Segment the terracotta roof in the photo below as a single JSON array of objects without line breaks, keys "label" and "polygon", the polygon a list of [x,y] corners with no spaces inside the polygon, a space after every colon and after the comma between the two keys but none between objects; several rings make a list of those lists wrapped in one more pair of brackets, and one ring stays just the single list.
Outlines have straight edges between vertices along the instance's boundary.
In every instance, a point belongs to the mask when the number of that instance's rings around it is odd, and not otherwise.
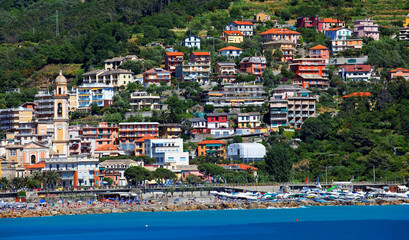
[{"label": "terracotta roof", "polygon": [[36,164],[28,165],[24,166],[26,170],[27,169],[34,169],[45,168],[45,164],[43,160],[42,162],[40,162]]},{"label": "terracotta roof", "polygon": [[319,22],[323,22],[336,23],[343,23],[345,22],[337,19],[328,18],[324,18],[324,19],[319,20]]},{"label": "terracotta roof", "polygon": [[281,28],[274,28],[270,29],[264,32],[260,33],[260,35],[271,34],[293,34],[300,35],[300,33],[298,32],[287,29]]},{"label": "terracotta roof", "polygon": [[371,65],[342,65],[341,64],[340,69],[344,68],[345,70],[345,72],[370,72],[371,70]]},{"label": "terracotta roof", "polygon": [[312,50],[327,50],[328,48],[324,46],[320,45],[318,45],[309,49]]},{"label": "terracotta roof", "polygon": [[367,97],[372,96],[372,94],[368,92],[354,92],[354,93],[347,95],[343,96],[343,98],[356,97]]},{"label": "terracotta roof", "polygon": [[223,48],[218,50],[218,51],[233,50],[241,50],[242,52],[243,49],[232,46],[230,46]]},{"label": "terracotta roof", "polygon": [[239,31],[224,31],[227,35],[237,34],[240,35],[244,35]]},{"label": "terracotta roof", "polygon": [[153,136],[144,136],[146,137],[139,138],[134,141],[135,142],[144,142],[144,140],[149,139],[159,139]]},{"label": "terracotta roof", "polygon": [[197,55],[201,56],[205,55],[206,56],[210,56],[210,52],[192,52],[193,55]]},{"label": "terracotta roof", "polygon": [[409,70],[402,68],[398,68],[394,69],[388,72],[395,72],[396,73],[398,71],[409,72]]},{"label": "terracotta roof", "polygon": [[253,23],[246,21],[234,21],[232,22],[238,25],[253,25]]},{"label": "terracotta roof", "polygon": [[96,151],[100,151],[113,150],[117,150],[119,149],[115,146],[111,144],[108,144],[104,145],[94,150]]},{"label": "terracotta roof", "polygon": [[183,52],[166,52],[166,55],[169,56],[184,56]]},{"label": "terracotta roof", "polygon": [[199,145],[206,144],[226,144],[225,142],[218,140],[206,140],[202,141],[198,143]]}]

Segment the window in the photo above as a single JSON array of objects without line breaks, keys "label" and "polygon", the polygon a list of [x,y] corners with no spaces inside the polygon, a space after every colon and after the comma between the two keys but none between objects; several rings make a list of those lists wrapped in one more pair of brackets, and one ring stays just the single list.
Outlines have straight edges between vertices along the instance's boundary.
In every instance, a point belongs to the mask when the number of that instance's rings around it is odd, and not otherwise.
[{"label": "window", "polygon": [[62,117],[62,103],[58,103],[58,117]]},{"label": "window", "polygon": [[10,150],[10,156],[16,156],[16,151],[17,150],[14,149]]},{"label": "window", "polygon": [[31,155],[31,164],[35,164],[36,162],[36,156],[35,155]]}]

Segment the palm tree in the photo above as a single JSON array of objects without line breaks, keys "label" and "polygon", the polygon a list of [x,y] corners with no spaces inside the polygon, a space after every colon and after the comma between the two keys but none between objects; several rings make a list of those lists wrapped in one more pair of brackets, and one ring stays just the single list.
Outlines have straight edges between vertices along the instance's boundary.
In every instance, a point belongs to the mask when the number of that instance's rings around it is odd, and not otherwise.
[{"label": "palm tree", "polygon": [[13,188],[20,189],[24,187],[25,185],[25,179],[21,177],[14,177],[11,181],[11,185]]},{"label": "palm tree", "polygon": [[32,181],[33,180],[36,180],[42,182],[43,182],[44,179],[40,172],[35,171],[37,172],[32,173],[30,177]]},{"label": "palm tree", "polygon": [[9,189],[11,186],[10,180],[4,177],[3,176],[0,180],[0,188],[4,190],[7,189]]},{"label": "palm tree", "polygon": [[59,173],[55,171],[50,171],[46,173],[44,177],[44,181],[47,187],[51,186],[52,187],[53,187],[59,183],[61,179],[61,177]]}]

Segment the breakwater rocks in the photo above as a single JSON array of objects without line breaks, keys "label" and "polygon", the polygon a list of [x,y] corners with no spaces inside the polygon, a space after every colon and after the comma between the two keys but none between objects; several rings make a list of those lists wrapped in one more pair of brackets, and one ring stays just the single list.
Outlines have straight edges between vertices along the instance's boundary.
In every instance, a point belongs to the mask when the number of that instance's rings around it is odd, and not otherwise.
[{"label": "breakwater rocks", "polygon": [[280,208],[296,208],[302,206],[340,206],[353,205],[366,206],[389,205],[394,205],[409,204],[409,200],[391,200],[387,201],[383,200],[376,200],[372,202],[362,202],[358,201],[350,202],[331,202],[323,203],[308,201],[268,202],[251,202],[229,203],[217,203],[195,204],[165,205],[147,205],[125,206],[111,206],[87,208],[77,208],[71,209],[67,208],[59,209],[52,208],[41,210],[24,210],[14,211],[8,210],[0,212],[0,218],[13,218],[36,217],[54,216],[63,215],[101,214],[131,212],[152,212],[175,211],[186,211],[209,210],[243,209],[257,209]]}]

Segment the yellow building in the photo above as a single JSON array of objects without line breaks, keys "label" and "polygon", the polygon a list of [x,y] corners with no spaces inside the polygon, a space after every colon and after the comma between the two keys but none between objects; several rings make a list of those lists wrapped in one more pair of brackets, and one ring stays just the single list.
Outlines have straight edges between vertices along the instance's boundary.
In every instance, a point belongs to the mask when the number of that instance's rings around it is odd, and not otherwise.
[{"label": "yellow building", "polygon": [[270,41],[262,43],[262,45],[263,51],[268,50],[266,49],[272,48],[273,54],[278,49],[282,52],[282,56],[280,60],[280,61],[285,62],[292,61],[294,58],[296,54],[296,47],[297,43],[285,40],[276,40],[274,41]]},{"label": "yellow building", "polygon": [[11,144],[13,145],[7,145],[6,148],[6,158],[8,163],[14,163],[19,165],[17,166],[23,166],[23,146],[21,145],[17,145]]},{"label": "yellow building", "polygon": [[78,100],[77,96],[78,96],[75,92],[73,93],[69,93],[69,111],[72,112],[76,111],[78,108]]},{"label": "yellow building", "polygon": [[34,113],[34,109],[30,108],[25,108],[21,106],[17,108],[5,109],[0,110],[0,130],[4,131],[14,129],[18,129],[20,125],[20,123],[31,122],[33,118]]},{"label": "yellow building", "polygon": [[176,123],[174,124],[163,124],[159,125],[159,132],[160,138],[170,139],[179,138],[182,132],[181,125]]},{"label": "yellow building", "polygon": [[244,35],[239,31],[223,31],[223,32],[220,37],[221,40],[228,43],[242,43],[244,39]]},{"label": "yellow building", "polygon": [[271,19],[271,15],[267,14],[264,12],[260,12],[256,14],[255,13],[254,20],[256,21],[263,22],[270,21]]},{"label": "yellow building", "polygon": [[403,27],[409,27],[409,13],[406,17],[405,23],[404,23]]},{"label": "yellow building", "polygon": [[68,110],[68,101],[69,99],[67,91],[67,80],[62,74],[61,70],[60,73],[57,77],[55,81],[56,87],[54,94],[54,127],[53,150],[60,154],[67,156],[69,155],[68,143],[69,139],[68,128],[69,119]]}]

